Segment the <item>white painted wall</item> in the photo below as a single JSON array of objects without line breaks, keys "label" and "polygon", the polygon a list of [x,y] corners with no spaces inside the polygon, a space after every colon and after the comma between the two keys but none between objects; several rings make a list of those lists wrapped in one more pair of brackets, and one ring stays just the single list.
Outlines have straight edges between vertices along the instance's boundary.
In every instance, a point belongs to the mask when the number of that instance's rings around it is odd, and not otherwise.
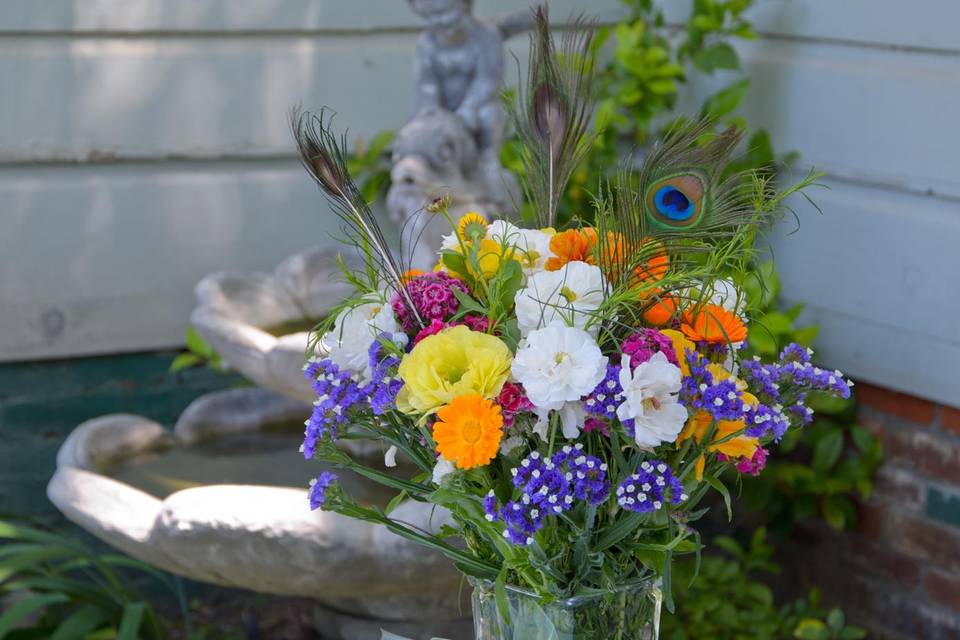
[{"label": "white painted wall", "polygon": [[[322,201],[291,155],[286,117],[290,105],[329,105],[340,110],[339,123],[358,136],[403,123],[411,108],[413,43],[420,25],[403,0],[8,0],[0,5],[0,361],[167,347],[180,344],[192,301],[192,286],[204,273],[222,268],[267,269],[294,250],[326,241],[327,219]],[[819,195],[823,218],[804,209],[800,232],[773,237],[788,299],[810,303],[810,316],[824,326],[820,345],[827,360],[861,378],[952,404],[960,404],[960,172],[955,156],[960,148],[960,31],[960,5],[953,0],[761,0],[752,14],[762,38],[740,48],[753,80],[750,103],[742,109],[752,123],[769,128],[777,148],[800,150],[803,160],[829,172],[832,190]],[[552,0],[555,17],[577,8],[609,18],[618,10],[618,0]],[[476,0],[478,14],[490,15],[526,4],[507,0]],[[663,0],[675,21],[687,0]],[[688,98],[691,105],[712,86],[701,82]],[[520,37],[511,43],[521,55],[526,41]]]}]

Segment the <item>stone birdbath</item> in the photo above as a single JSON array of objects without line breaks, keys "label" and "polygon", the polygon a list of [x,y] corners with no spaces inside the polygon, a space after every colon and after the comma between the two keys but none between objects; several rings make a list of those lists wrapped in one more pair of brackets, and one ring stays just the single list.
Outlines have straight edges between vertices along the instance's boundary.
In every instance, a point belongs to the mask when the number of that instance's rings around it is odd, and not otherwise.
[{"label": "stone birdbath", "polygon": [[[337,251],[330,249],[312,248],[288,257],[271,273],[231,271],[216,272],[203,278],[195,287],[197,305],[191,315],[191,325],[220,355],[229,366],[260,387],[305,403],[312,403],[316,396],[302,374],[311,329],[351,292],[336,264]],[[322,356],[324,348],[321,342],[317,350]]]},{"label": "stone birdbath", "polygon": [[[205,395],[189,406],[171,431],[146,418],[128,414],[107,415],[76,426],[59,450],[56,471],[47,488],[49,498],[66,517],[100,539],[138,559],[187,578],[265,593],[313,598],[324,608],[323,637],[348,640],[378,637],[380,627],[409,635],[465,637],[469,630],[458,603],[461,578],[445,558],[376,526],[322,511],[309,511],[305,481],[319,472],[319,464],[304,461],[296,450],[302,433],[302,403],[260,389],[236,389]],[[436,531],[450,520],[432,505],[407,501],[396,508],[393,516],[423,530]],[[346,490],[363,502],[385,505],[391,496],[362,478],[339,472]]]}]

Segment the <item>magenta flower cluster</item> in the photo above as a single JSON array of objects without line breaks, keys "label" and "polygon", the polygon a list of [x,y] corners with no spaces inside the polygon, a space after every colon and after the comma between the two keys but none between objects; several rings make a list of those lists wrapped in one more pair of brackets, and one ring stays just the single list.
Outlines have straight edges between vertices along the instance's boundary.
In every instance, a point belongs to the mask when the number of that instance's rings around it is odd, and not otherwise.
[{"label": "magenta flower cluster", "polygon": [[[411,279],[405,286],[411,300],[424,322],[429,325],[434,321],[445,321],[456,313],[459,303],[454,292],[455,288],[466,294],[469,290],[464,282],[443,272],[435,272],[417,276]],[[403,329],[408,333],[417,329],[414,315],[399,294],[395,294],[391,301],[391,305]]]}]

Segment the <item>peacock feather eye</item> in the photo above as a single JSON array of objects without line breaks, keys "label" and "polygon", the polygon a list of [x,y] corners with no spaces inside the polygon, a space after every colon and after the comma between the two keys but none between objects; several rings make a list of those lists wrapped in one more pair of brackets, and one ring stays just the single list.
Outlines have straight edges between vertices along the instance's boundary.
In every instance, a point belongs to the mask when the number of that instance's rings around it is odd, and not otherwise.
[{"label": "peacock feather eye", "polygon": [[705,190],[704,180],[696,173],[682,173],[663,178],[652,184],[646,191],[646,207],[651,217],[656,221],[664,225],[681,228],[693,226],[702,218]]}]

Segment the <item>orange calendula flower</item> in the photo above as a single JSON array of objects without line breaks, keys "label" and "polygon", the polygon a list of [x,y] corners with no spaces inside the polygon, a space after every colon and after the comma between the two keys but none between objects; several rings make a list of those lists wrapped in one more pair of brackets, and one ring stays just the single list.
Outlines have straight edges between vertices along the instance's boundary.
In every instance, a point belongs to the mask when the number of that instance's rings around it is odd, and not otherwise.
[{"label": "orange calendula flower", "polygon": [[742,320],[735,314],[726,310],[721,305],[707,304],[694,309],[689,309],[684,312],[681,329],[691,340],[719,344],[743,342],[747,337],[747,330]]},{"label": "orange calendula flower", "polygon": [[662,294],[660,290],[655,289],[650,292],[652,296],[656,296],[656,301],[647,308],[643,314],[644,321],[653,326],[660,327],[668,324],[678,313],[680,303],[680,299],[676,296],[672,294]]},{"label": "orange calendula flower", "polygon": [[499,405],[478,395],[464,395],[453,399],[450,403],[439,409],[437,413],[438,420],[433,427],[433,435],[438,450],[443,457],[455,463],[458,468],[469,469],[486,465],[495,457],[502,437],[503,419]]},{"label": "orange calendula flower", "polygon": [[426,272],[421,270],[415,269],[409,269],[402,274],[401,279],[402,283],[405,284],[409,283],[410,281],[418,276],[425,275]]},{"label": "orange calendula flower", "polygon": [[554,235],[550,241],[550,249],[553,254],[547,261],[545,267],[546,271],[557,271],[569,262],[582,261],[591,264],[596,264],[594,253],[597,243],[596,231],[590,227],[582,229],[571,229]]},{"label": "orange calendula flower", "polygon": [[653,282],[659,281],[666,275],[669,265],[669,258],[666,250],[661,247],[654,254],[634,269],[633,286],[645,286]]}]

